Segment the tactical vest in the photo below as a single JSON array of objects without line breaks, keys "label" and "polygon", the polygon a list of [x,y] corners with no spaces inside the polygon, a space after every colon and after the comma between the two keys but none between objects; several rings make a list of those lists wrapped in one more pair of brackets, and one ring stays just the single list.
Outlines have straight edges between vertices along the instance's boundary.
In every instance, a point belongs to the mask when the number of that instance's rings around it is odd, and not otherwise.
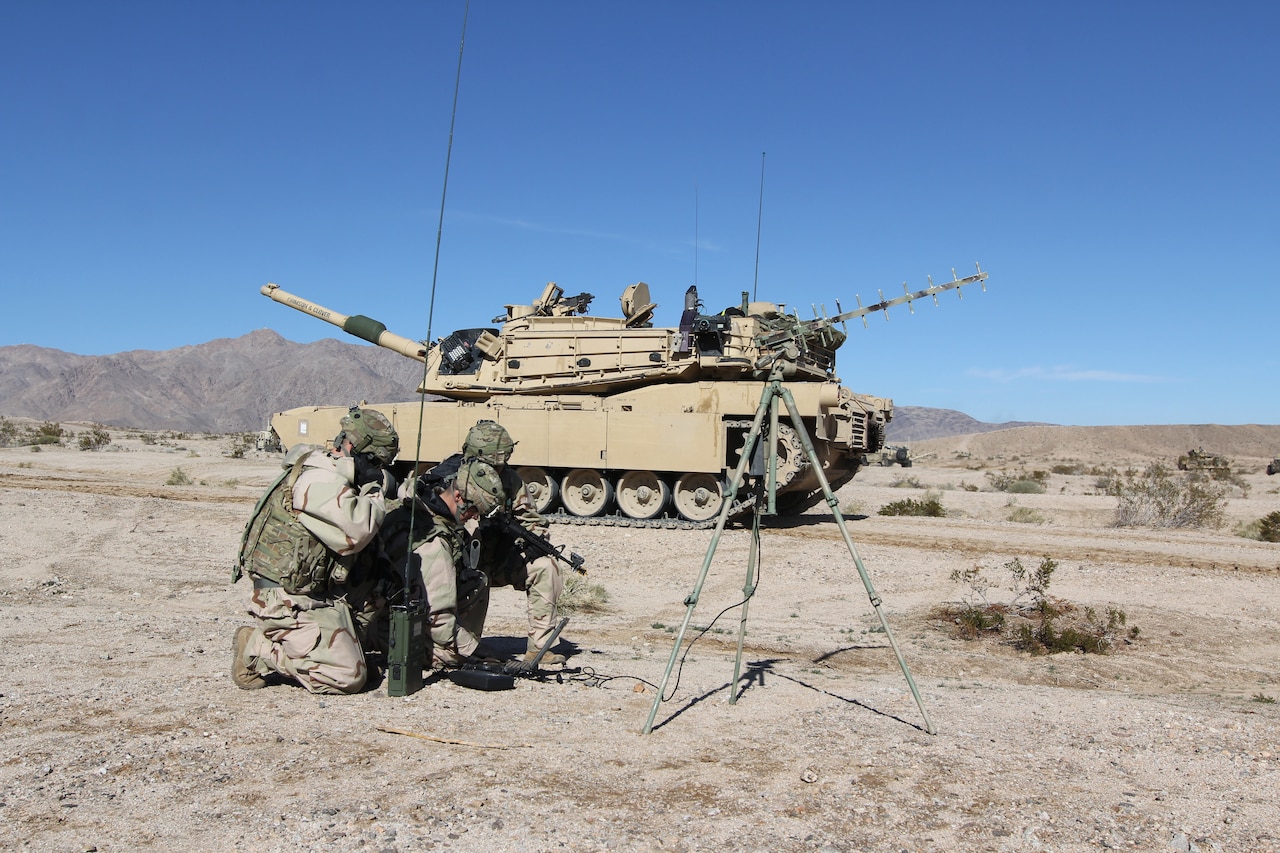
[{"label": "tactical vest", "polygon": [[[410,550],[415,550],[426,542],[439,538],[443,539],[455,563],[461,553],[462,546],[459,532],[443,518],[421,501],[418,502],[416,512],[407,501],[387,513],[379,535],[385,542],[407,542],[411,520],[414,527],[412,544],[408,546]],[[394,559],[403,560],[403,555],[392,555]]]},{"label": "tactical vest", "polygon": [[287,593],[321,597],[328,591],[331,578],[340,583],[348,570],[298,519],[298,513],[293,507],[293,488],[303,469],[304,454],[278,477],[259,501],[243,533],[237,564],[232,571],[232,583],[237,582],[244,572],[281,585]]}]

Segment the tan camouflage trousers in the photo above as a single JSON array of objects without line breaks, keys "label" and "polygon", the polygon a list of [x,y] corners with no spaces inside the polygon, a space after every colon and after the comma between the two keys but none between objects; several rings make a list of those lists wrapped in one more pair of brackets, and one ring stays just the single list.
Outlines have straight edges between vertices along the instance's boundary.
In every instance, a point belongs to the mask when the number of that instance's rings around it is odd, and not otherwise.
[{"label": "tan camouflage trousers", "polygon": [[260,675],[276,672],[299,683],[310,692],[321,694],[348,694],[358,692],[365,684],[367,673],[365,658],[349,608],[344,600],[320,600],[301,595],[290,595],[281,588],[253,589],[249,596],[248,610],[259,622],[245,649],[245,664]]},{"label": "tan camouflage trousers", "polygon": [[543,556],[526,563],[523,554],[512,548],[511,552],[501,567],[492,567],[489,576],[490,586],[494,588],[509,586],[526,592],[526,611],[528,623],[527,651],[536,652],[546,644],[552,633],[557,621],[557,602],[564,588],[559,562],[552,557]]},{"label": "tan camouflage trousers", "polygon": [[421,560],[421,569],[429,606],[428,623],[434,648],[433,654],[436,665],[455,665],[475,653],[482,635],[489,602],[488,580],[482,572],[456,566],[448,547],[438,538],[421,544],[415,552]]}]

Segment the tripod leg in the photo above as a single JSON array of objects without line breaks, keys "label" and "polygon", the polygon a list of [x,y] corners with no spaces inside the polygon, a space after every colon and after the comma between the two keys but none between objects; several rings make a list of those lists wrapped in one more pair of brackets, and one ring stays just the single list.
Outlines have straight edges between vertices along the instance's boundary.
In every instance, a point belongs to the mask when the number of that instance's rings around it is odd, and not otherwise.
[{"label": "tripod leg", "polygon": [[685,601],[686,613],[676,638],[666,670],[642,732],[646,734],[651,732],[658,708],[662,701],[686,633],[733,503],[751,457],[755,441],[759,440],[762,424],[770,401],[779,391],[775,381],[766,386],[756,413],[734,475],[728,484],[723,505],[699,574],[692,591]]},{"label": "tripod leg", "polygon": [[876,591],[848,531],[843,517],[838,507],[838,502],[831,489],[811,440],[802,422],[799,411],[789,390],[784,387],[779,390],[786,405],[808,458],[821,484],[829,506],[885,634],[889,641],[912,694],[925,722],[926,731],[930,734],[937,734],[924,706],[917,687],[881,608],[881,600]]},{"label": "tripod leg", "polygon": [[744,599],[741,611],[734,674],[729,697],[729,704],[735,704],[739,694],[739,680],[741,672],[742,655],[750,601],[755,591],[755,574],[759,556],[758,549],[760,538],[759,533],[762,508],[758,499],[753,512],[752,537],[750,543],[746,578],[743,590]]}]

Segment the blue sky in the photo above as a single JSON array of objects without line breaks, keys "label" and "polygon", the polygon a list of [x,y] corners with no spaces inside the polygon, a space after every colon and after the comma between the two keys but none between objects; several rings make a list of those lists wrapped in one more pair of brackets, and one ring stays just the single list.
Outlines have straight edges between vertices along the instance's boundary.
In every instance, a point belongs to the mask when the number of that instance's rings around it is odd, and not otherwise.
[{"label": "blue sky", "polygon": [[[851,326],[837,372],[851,390],[893,397],[897,404],[959,409],[981,420],[1096,424],[1280,422],[1277,273],[1280,252],[1280,4],[1152,2],[990,3],[731,2],[525,3],[475,0],[468,19],[431,335],[486,323],[509,302],[528,302],[548,281],[596,295],[592,313],[613,315],[625,285],[648,282],[663,325],[676,325],[685,289],[694,282],[710,311],[737,304],[744,289],[800,309],[864,303],[983,265],[989,288]],[[0,346],[25,343],[85,354],[168,349],[270,328],[304,343],[342,333],[258,295],[267,280],[342,312],[369,314],[408,337],[425,338],[464,2],[0,2]]]}]

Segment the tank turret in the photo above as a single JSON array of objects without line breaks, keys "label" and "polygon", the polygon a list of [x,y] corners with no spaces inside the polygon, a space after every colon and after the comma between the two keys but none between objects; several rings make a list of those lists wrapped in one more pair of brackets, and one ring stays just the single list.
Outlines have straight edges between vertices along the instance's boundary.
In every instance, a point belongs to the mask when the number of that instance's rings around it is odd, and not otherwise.
[{"label": "tank turret", "polygon": [[[429,466],[458,451],[469,428],[484,417],[502,422],[519,442],[511,460],[529,485],[536,506],[545,514],[561,508],[570,520],[609,518],[614,523],[707,525],[716,518],[767,377],[779,362],[833,489],[849,481],[868,454],[881,450],[893,401],[848,390],[835,374],[835,353],[847,338],[845,322],[950,290],[985,281],[987,273],[978,273],[888,300],[845,312],[803,320],[780,304],[747,301],[713,314],[706,313],[694,287],[687,289],[679,327],[655,327],[648,285],[639,282],[623,290],[620,317],[590,316],[591,293],[568,296],[553,282],[530,304],[510,305],[487,326],[457,330],[435,342],[417,342],[395,334],[372,318],[337,313],[267,284],[262,294],[334,325],[357,337],[426,363],[419,393],[446,397],[445,401],[368,404],[388,416],[401,434],[401,465]],[[818,478],[809,468],[794,427],[785,417],[776,437],[779,462],[778,512],[798,513],[823,497]],[[271,422],[286,447],[334,433],[345,406],[294,409],[277,414]]]}]

